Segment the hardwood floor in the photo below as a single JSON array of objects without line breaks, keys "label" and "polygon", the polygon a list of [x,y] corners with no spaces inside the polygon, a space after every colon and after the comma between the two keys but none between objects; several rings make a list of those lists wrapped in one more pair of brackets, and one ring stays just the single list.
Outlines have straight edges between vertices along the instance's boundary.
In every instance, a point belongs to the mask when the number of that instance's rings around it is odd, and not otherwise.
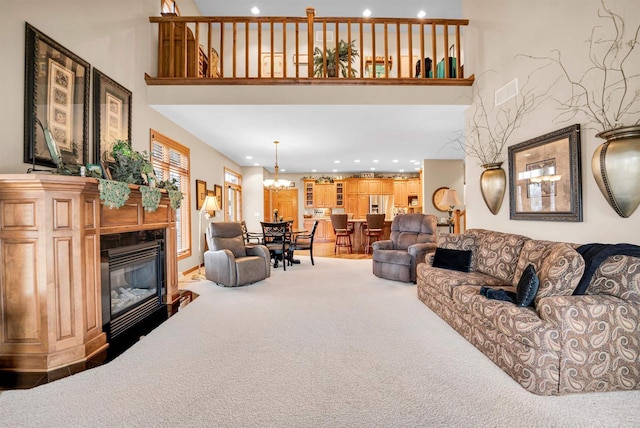
[{"label": "hardwood floor", "polygon": [[[314,258],[319,257],[341,258],[348,259],[372,259],[372,254],[357,253],[353,253],[349,254],[344,248],[340,248],[336,254],[334,254],[334,242],[318,243],[314,241]],[[299,250],[294,254],[309,255],[309,251],[305,251]]]}]

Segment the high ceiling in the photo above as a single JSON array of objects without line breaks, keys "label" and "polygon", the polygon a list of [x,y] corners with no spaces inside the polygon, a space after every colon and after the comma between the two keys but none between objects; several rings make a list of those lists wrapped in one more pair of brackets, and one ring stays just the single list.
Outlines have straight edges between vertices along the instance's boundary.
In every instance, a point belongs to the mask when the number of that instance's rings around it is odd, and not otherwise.
[{"label": "high ceiling", "polygon": [[[451,140],[464,126],[464,105],[393,105],[383,102],[379,104],[345,105],[258,105],[248,103],[224,103],[220,105],[185,104],[179,105],[154,105],[157,110],[241,166],[263,166],[272,173],[275,160],[274,140],[279,140],[278,161],[281,171],[288,173],[348,173],[361,171],[396,172],[415,172],[424,159],[462,159],[463,153]],[[425,10],[430,18],[461,18],[461,0],[352,0],[319,0],[313,5],[295,0],[195,0],[203,16],[248,16],[252,7],[257,6],[261,11],[260,16],[304,16],[306,6],[314,7],[318,16],[360,16],[367,7],[374,17],[415,17],[419,10]]]}]

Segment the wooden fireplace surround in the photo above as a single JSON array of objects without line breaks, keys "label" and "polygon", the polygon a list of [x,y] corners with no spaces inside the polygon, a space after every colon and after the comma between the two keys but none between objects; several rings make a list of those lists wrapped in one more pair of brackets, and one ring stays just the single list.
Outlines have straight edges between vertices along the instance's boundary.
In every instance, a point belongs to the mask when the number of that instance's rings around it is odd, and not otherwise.
[{"label": "wooden fireplace surround", "polygon": [[100,261],[100,239],[102,235],[153,229],[165,229],[167,305],[169,309],[179,302],[177,266],[175,210],[171,210],[168,195],[164,193],[156,212],[145,212],[142,207],[139,186],[130,185],[131,193],[126,205],[119,209],[109,209],[100,202],[97,179],[46,174],[0,175],[0,331],[0,370],[20,372],[47,372],[85,361],[108,348],[106,335],[102,330]]}]

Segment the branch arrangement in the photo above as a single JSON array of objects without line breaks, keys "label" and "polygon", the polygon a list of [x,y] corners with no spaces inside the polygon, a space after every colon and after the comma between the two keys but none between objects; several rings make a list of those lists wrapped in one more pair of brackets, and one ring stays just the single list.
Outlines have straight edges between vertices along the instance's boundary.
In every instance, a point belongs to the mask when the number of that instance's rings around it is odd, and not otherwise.
[{"label": "branch arrangement", "polygon": [[529,58],[547,60],[561,68],[561,76],[571,85],[571,92],[568,99],[556,100],[562,113],[558,116],[558,121],[567,121],[572,119],[579,113],[583,113],[599,132],[626,126],[640,125],[640,74],[637,69],[640,59],[635,56],[640,39],[640,24],[631,31],[631,37],[627,39],[624,19],[609,9],[602,0],[602,9],[598,11],[598,17],[606,21],[611,28],[607,31],[603,26],[592,27],[591,35],[587,41],[589,45],[589,58],[591,65],[583,74],[574,76],[569,72],[558,50],[552,50],[553,56]]},{"label": "branch arrangement", "polygon": [[[477,158],[483,166],[489,164],[500,162],[505,148],[513,132],[520,126],[525,115],[532,111],[546,99],[553,85],[550,85],[544,93],[538,94],[537,88],[530,88],[531,79],[535,72],[545,67],[545,65],[535,70],[527,78],[525,83],[515,97],[498,106],[494,104],[492,92],[489,101],[487,95],[483,95],[483,89],[479,83],[487,72],[480,75],[474,84],[473,95],[471,102],[471,116],[467,124],[465,132],[453,140],[460,145],[466,156]],[[488,72],[496,72],[492,70]]]}]

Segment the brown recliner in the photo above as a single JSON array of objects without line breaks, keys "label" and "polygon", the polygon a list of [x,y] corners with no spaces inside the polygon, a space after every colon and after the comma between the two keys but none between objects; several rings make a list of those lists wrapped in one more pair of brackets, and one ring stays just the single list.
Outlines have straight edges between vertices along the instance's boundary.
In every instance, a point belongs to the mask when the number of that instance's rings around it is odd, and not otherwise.
[{"label": "brown recliner", "polygon": [[212,222],[206,230],[206,237],[209,250],[204,253],[205,275],[207,279],[223,286],[232,287],[253,283],[264,279],[270,276],[270,254],[268,248],[263,245],[245,245],[241,222]]},{"label": "brown recliner", "polygon": [[436,251],[437,245],[437,218],[433,215],[428,215],[417,213],[397,215],[392,221],[390,239],[377,241],[372,244],[373,250],[373,274],[379,277],[402,282],[416,282],[416,270],[417,264],[424,262],[426,254]]}]

